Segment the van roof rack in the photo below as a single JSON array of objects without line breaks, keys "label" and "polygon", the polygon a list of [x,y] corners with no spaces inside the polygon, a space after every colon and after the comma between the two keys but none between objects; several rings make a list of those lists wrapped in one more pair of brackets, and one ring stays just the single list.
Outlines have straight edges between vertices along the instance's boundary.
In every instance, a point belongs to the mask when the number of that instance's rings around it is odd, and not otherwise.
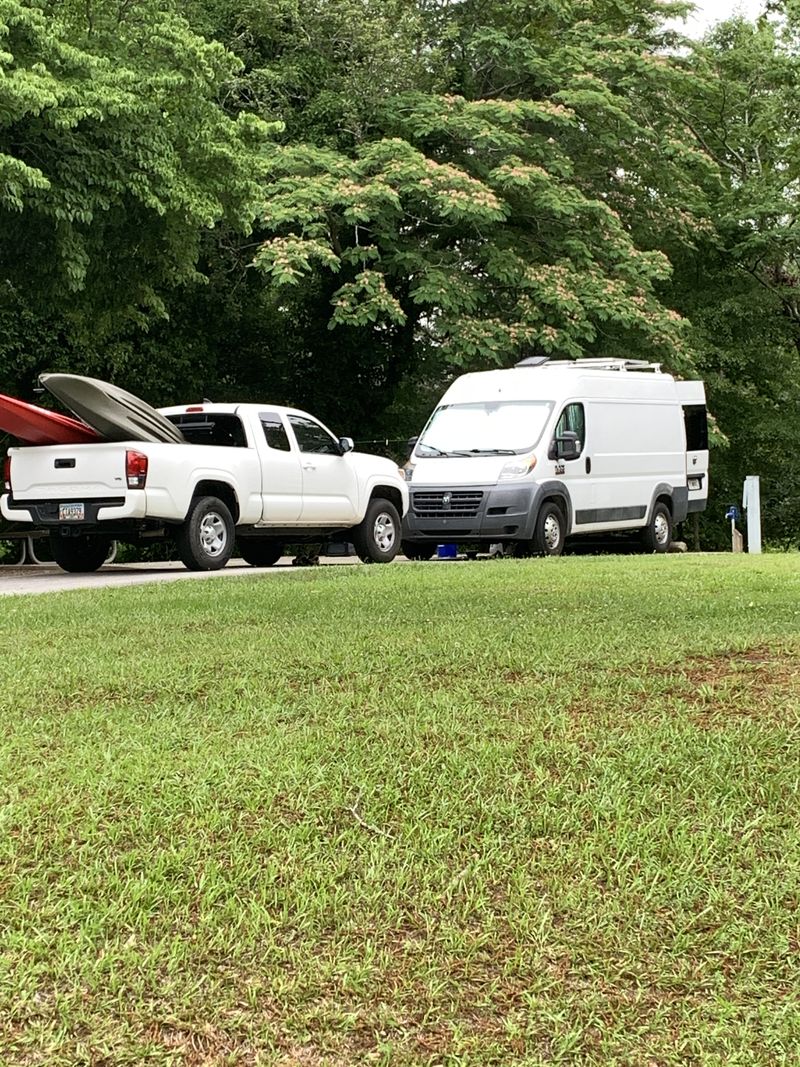
[{"label": "van roof rack", "polygon": [[565,360],[549,361],[548,366],[587,368],[595,370],[634,371],[649,371],[655,373],[661,373],[661,363],[655,363],[644,360],[617,358],[582,358],[575,360]]}]

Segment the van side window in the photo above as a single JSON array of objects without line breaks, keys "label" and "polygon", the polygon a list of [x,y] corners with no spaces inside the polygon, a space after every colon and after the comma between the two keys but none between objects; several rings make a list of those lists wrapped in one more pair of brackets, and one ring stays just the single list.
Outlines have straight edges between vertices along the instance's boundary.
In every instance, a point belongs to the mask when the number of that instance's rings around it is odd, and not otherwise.
[{"label": "van side window", "polygon": [[577,434],[580,444],[581,453],[585,445],[585,417],[583,403],[570,403],[563,410],[556,426],[554,437],[556,438],[562,435],[564,431],[571,431]]},{"label": "van side window", "polygon": [[279,414],[275,412],[262,412],[259,416],[268,446],[273,449],[283,451],[291,451],[291,447],[286,430]]},{"label": "van side window", "polygon": [[708,434],[706,405],[684,405],[683,409],[686,435],[686,443],[687,451],[708,450]]}]

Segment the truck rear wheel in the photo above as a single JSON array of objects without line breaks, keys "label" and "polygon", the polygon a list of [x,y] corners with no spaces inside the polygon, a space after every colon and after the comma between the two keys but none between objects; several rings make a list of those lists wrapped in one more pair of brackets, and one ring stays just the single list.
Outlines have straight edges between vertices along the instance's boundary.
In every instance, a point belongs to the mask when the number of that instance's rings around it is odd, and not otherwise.
[{"label": "truck rear wheel", "polygon": [[284,545],[272,539],[264,538],[241,538],[238,544],[238,549],[241,556],[249,565],[256,567],[266,567],[273,566],[280,559],[283,554]]},{"label": "truck rear wheel", "polygon": [[51,531],[49,539],[51,552],[54,560],[61,569],[74,573],[85,573],[97,571],[106,561],[111,549],[111,539],[100,535],[63,536],[57,531]]},{"label": "truck rear wheel", "polygon": [[352,542],[360,559],[364,562],[386,563],[394,559],[400,549],[400,518],[396,507],[388,500],[381,498],[374,498],[370,503],[363,521],[352,530]]},{"label": "truck rear wheel", "polygon": [[176,535],[176,545],[179,557],[187,569],[208,571],[222,569],[231,557],[234,546],[235,529],[230,511],[224,502],[215,497],[199,497],[193,501],[185,521],[179,528]]}]

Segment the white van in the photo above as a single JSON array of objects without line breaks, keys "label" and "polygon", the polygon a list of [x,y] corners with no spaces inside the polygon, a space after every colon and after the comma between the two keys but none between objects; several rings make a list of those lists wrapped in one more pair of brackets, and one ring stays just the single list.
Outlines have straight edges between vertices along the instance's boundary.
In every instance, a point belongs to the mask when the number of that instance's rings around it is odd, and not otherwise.
[{"label": "white van", "polygon": [[411,503],[403,525],[403,550],[409,558],[429,559],[439,542],[515,545],[515,554],[560,555],[567,536],[639,530],[647,551],[666,552],[674,525],[706,507],[708,491],[708,443],[704,385],[699,381],[677,381],[657,364],[623,359],[585,359],[559,362],[534,357],[510,369],[464,374],[445,393],[414,446],[406,471]]}]

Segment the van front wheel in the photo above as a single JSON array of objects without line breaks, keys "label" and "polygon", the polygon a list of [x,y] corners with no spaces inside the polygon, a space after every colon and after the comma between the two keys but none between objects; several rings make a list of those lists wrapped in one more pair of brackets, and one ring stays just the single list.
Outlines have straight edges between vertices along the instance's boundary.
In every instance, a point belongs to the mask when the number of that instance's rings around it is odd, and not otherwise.
[{"label": "van front wheel", "polygon": [[436,545],[431,543],[407,541],[403,540],[401,543],[401,550],[408,560],[423,561],[430,560],[436,551]]},{"label": "van front wheel", "polygon": [[644,530],[642,539],[644,550],[653,553],[666,553],[669,547],[671,536],[672,518],[669,509],[664,502],[656,502],[650,521]]},{"label": "van front wheel", "polygon": [[565,536],[565,519],[562,511],[555,502],[549,501],[543,504],[537,517],[531,546],[535,554],[543,556],[560,556],[563,552]]}]

